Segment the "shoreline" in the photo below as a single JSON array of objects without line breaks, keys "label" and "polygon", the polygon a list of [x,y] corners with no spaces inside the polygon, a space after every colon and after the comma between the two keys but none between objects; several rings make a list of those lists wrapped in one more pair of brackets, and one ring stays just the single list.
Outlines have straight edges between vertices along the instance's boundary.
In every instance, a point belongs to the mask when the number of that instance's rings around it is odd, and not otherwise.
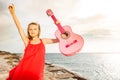
[{"label": "shoreline", "polygon": [[[44,75],[44,80],[88,80],[84,78],[79,75],[78,74],[66,69],[67,68],[62,67],[58,65],[52,64],[46,62],[45,64]],[[0,80],[5,80],[8,75],[9,72],[12,68],[18,64],[21,58],[21,55],[19,54],[12,53],[4,51],[0,51]]]}]

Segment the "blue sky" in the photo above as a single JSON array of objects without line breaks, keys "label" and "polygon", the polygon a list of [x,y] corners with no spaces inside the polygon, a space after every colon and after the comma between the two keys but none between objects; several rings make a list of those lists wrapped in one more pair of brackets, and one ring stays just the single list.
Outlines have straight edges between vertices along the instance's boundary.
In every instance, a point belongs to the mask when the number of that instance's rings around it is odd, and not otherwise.
[{"label": "blue sky", "polygon": [[[34,21],[40,23],[42,31],[40,36],[41,38],[46,37],[51,38],[55,38],[54,33],[57,29],[57,28],[54,24],[51,18],[46,15],[46,10],[50,8],[51,9],[52,9],[56,17],[60,20],[62,25],[70,25],[73,31],[74,32],[84,37],[85,43],[81,52],[120,52],[120,35],[119,37],[120,31],[120,9],[119,11],[120,4],[119,6],[120,1],[118,0],[56,0],[51,2],[51,0],[4,0],[0,0],[0,37],[0,50],[10,51],[11,52],[20,53],[24,51],[24,46],[20,37],[17,31],[16,27],[10,14],[8,10],[8,6],[10,3],[14,3],[15,7],[15,10],[16,14],[18,17],[22,26],[26,33],[27,26],[30,22]],[[53,53],[59,52],[59,45],[57,44],[53,44],[55,45],[50,45],[46,46],[46,52],[55,52]]]}]

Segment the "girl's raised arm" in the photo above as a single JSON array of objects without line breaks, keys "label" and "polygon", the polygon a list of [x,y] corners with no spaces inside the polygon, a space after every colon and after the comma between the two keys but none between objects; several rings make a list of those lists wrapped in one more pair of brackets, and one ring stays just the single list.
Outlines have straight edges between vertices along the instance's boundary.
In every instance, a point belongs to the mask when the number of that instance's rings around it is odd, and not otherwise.
[{"label": "girl's raised arm", "polygon": [[25,45],[26,47],[27,45],[29,40],[27,36],[25,35],[24,30],[23,30],[17,17],[14,10],[14,5],[13,4],[8,7],[8,8],[10,12],[15,23],[19,32],[22,39]]}]

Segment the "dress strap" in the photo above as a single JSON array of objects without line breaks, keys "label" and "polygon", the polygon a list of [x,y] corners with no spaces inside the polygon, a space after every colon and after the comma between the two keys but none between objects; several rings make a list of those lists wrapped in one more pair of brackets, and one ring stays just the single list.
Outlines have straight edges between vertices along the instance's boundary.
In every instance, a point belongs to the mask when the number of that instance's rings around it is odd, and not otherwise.
[{"label": "dress strap", "polygon": [[31,40],[30,41],[29,39],[28,44],[30,44]]}]

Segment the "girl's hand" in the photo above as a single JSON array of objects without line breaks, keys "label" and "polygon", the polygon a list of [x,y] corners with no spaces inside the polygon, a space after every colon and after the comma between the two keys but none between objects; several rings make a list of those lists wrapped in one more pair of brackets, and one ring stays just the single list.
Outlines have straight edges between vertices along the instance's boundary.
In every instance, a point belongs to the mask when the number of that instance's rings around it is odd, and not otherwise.
[{"label": "girl's hand", "polygon": [[12,15],[14,12],[14,4],[11,4],[11,6],[10,4],[8,8],[10,12]]}]

